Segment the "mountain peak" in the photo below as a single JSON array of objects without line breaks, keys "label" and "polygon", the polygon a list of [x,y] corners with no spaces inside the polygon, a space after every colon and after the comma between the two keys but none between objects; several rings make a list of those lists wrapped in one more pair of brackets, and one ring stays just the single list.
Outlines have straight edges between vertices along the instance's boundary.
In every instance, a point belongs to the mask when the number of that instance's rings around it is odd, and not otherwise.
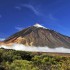
[{"label": "mountain peak", "polygon": [[[26,46],[36,46],[41,47],[39,46],[44,47],[46,46],[50,48],[55,48],[56,50],[57,46],[59,48],[60,47],[69,48],[70,50],[70,37],[65,36],[57,32],[50,29],[48,29],[41,25],[37,23],[35,25],[24,29],[16,33],[4,40],[5,45],[6,44],[9,45],[13,43],[22,44]],[[1,43],[2,45],[3,43],[3,42]]]},{"label": "mountain peak", "polygon": [[46,28],[47,30],[47,28],[37,23],[33,26],[39,28]]}]

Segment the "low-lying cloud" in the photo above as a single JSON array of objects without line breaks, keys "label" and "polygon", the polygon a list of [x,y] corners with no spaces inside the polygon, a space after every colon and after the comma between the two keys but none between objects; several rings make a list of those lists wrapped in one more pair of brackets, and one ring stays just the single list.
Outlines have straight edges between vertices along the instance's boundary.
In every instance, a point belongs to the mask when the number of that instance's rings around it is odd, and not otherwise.
[{"label": "low-lying cloud", "polygon": [[6,39],[4,38],[0,38],[0,41],[4,41]]},{"label": "low-lying cloud", "polygon": [[25,51],[38,52],[52,52],[65,53],[70,53],[70,49],[69,49],[62,47],[54,48],[50,48],[46,46],[47,47],[36,47],[32,46],[34,47],[26,46],[25,46],[21,44],[12,44],[14,45],[10,46],[1,45],[0,48],[8,49],[12,49],[17,50]]}]

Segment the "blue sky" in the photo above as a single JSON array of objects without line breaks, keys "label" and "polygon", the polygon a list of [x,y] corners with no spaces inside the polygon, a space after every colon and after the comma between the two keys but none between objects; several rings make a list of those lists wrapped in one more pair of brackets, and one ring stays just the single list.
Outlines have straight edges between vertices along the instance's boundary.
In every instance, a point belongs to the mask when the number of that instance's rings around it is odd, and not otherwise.
[{"label": "blue sky", "polygon": [[46,27],[61,33],[62,34],[69,36],[70,36],[70,0],[0,0],[0,38],[6,38],[16,32],[20,30],[29,26],[31,26],[35,24],[36,23],[38,23]]}]

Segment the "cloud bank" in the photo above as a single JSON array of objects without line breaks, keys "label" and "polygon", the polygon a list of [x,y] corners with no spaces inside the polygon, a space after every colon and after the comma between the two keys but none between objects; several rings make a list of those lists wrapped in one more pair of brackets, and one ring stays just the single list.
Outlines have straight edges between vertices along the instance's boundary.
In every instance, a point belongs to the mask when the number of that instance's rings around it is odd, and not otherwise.
[{"label": "cloud bank", "polygon": [[21,44],[12,44],[14,45],[10,46],[1,45],[0,48],[8,49],[12,49],[17,50],[25,51],[38,52],[52,52],[65,53],[70,53],[70,49],[65,48],[61,47],[55,48],[48,48],[47,46],[45,47],[36,47],[32,46],[34,47],[26,46],[25,46]]}]

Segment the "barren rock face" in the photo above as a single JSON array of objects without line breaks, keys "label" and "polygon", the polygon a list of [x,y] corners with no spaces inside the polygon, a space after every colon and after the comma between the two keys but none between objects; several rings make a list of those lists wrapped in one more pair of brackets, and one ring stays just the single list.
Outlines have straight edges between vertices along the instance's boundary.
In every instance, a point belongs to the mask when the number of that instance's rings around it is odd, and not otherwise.
[{"label": "barren rock face", "polygon": [[33,27],[29,27],[25,29],[23,29],[23,30],[16,33],[11,36],[4,41],[4,43],[17,43],[22,44],[28,46],[43,46],[41,47],[46,46],[47,46],[51,48],[60,47],[70,48],[70,37],[65,36],[52,30],[46,29],[46,28],[31,26]]}]

